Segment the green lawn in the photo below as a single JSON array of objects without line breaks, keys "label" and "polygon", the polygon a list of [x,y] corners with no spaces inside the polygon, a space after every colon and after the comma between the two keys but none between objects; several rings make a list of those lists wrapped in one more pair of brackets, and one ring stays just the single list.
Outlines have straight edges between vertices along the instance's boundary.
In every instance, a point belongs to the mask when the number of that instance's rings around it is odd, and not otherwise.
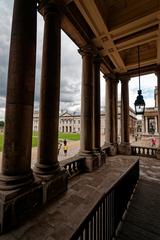
[{"label": "green lawn", "polygon": [[72,140],[75,141],[80,140],[80,134],[78,133],[59,133],[59,140],[64,140],[64,139],[68,140]]},{"label": "green lawn", "polygon": [[4,134],[0,133],[0,151],[2,151],[3,143],[3,135]]},{"label": "green lawn", "polygon": [[[75,141],[80,140],[80,134],[76,133],[59,133],[59,140],[63,141],[64,139],[69,140]],[[32,141],[32,147],[36,147],[38,144],[38,134],[37,132],[33,132]],[[4,134],[0,133],[0,151],[2,151],[3,141],[3,135]]]},{"label": "green lawn", "polygon": [[37,147],[38,143],[38,137],[36,136],[32,136],[32,147]]}]

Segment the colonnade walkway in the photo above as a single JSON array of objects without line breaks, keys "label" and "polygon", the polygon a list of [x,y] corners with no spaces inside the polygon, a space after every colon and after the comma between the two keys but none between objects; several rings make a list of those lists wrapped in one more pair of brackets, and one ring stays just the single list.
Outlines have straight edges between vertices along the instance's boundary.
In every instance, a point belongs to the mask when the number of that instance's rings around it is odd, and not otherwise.
[{"label": "colonnade walkway", "polygon": [[[69,240],[80,224],[90,212],[101,197],[127,170],[139,158],[136,156],[128,156],[119,155],[112,157],[107,157],[106,162],[102,167],[90,173],[80,174],[69,180],[68,191],[58,198],[32,214],[27,220],[22,221],[20,225],[8,233],[0,236],[0,240],[48,240]],[[152,239],[156,240],[160,239],[160,232],[159,228],[160,216],[160,183],[160,161],[156,159],[140,157],[140,180],[130,208],[123,223],[118,240],[152,240]],[[133,226],[135,230],[132,234],[132,226]],[[143,233],[147,236],[140,237]],[[139,228],[139,234],[137,231]]]},{"label": "colonnade walkway", "polygon": [[160,186],[160,182],[155,181],[151,180],[153,181],[140,180],[137,187],[130,205],[125,217],[123,221],[122,222],[121,227],[118,234],[117,240],[160,240]]},{"label": "colonnade walkway", "polygon": [[159,229],[160,223],[160,161],[156,159],[144,157],[139,157],[140,165],[140,178],[132,200],[126,215],[123,220],[118,234],[117,240],[160,240],[160,227]]}]

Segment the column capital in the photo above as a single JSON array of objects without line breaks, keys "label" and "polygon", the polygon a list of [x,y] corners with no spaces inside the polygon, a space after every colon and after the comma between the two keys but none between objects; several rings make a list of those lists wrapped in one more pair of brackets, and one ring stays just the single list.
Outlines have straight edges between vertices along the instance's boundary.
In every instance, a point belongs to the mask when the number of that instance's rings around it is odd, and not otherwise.
[{"label": "column capital", "polygon": [[111,73],[107,73],[109,74],[104,74],[103,76],[106,81],[111,80],[117,79],[116,78],[115,74]]},{"label": "column capital", "polygon": [[94,63],[101,63],[102,59],[102,57],[97,53],[93,55],[93,59]]},{"label": "column capital", "polygon": [[119,75],[118,77],[122,84],[123,83],[128,82],[130,79],[130,75],[126,74],[122,75]]},{"label": "column capital", "polygon": [[114,78],[113,80],[115,84],[118,84],[119,83],[119,79],[118,78]]},{"label": "column capital", "polygon": [[83,46],[78,49],[78,51],[82,57],[87,56],[85,55],[89,55],[93,57],[94,55],[94,50],[92,45],[88,44],[87,44]]},{"label": "column capital", "polygon": [[53,4],[47,3],[42,5],[41,6],[40,4],[38,8],[40,13],[41,13],[45,21],[45,17],[51,14],[55,14],[53,15],[57,14],[59,16],[61,15],[60,6],[57,4]]},{"label": "column capital", "polygon": [[160,77],[160,65],[157,65],[157,68],[155,70],[155,74],[159,79]]}]

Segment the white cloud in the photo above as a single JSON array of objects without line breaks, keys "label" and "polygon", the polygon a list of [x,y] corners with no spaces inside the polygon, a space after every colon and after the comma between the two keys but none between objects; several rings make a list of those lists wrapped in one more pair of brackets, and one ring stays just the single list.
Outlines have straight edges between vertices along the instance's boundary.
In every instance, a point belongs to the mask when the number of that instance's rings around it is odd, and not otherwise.
[{"label": "white cloud", "polygon": [[4,120],[5,112],[5,108],[0,108],[0,120]]},{"label": "white cloud", "polygon": [[[146,105],[146,107],[154,107],[154,90],[156,85],[157,87],[157,76],[156,78],[155,74],[147,74],[149,75],[141,76],[140,79],[142,94],[143,95]],[[130,82],[129,83],[129,93],[130,105],[133,109],[134,107],[134,103],[138,94],[137,93],[137,92],[139,88],[139,81],[138,77],[134,77],[136,78],[131,78]]]}]

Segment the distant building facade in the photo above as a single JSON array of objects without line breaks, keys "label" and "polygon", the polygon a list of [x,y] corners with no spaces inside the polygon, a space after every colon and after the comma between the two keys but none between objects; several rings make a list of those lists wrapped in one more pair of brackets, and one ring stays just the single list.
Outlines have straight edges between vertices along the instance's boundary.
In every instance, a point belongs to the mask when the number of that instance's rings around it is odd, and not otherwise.
[{"label": "distant building facade", "polygon": [[[135,133],[137,121],[136,115],[134,110],[130,107],[129,108],[129,131],[130,135],[134,135]],[[118,127],[118,137],[122,136],[121,135],[121,103],[122,102],[118,101],[118,109],[117,113]]]},{"label": "distant building facade", "polygon": [[[72,114],[67,111],[59,115],[59,132],[70,133],[80,133],[81,125],[81,118],[79,114]],[[129,126],[130,134],[134,134],[136,126],[136,121],[137,121],[135,113],[133,109],[131,108],[129,108]],[[122,136],[121,135],[121,104],[122,103],[118,102],[117,120],[118,128],[118,137]],[[33,122],[33,131],[38,131],[39,119],[39,113],[37,112],[34,113]],[[101,114],[101,134],[105,134],[105,114],[103,111]]]},{"label": "distant building facade", "polygon": [[38,131],[39,125],[39,112],[37,111],[35,111],[33,117],[33,131],[36,131],[34,132]]},{"label": "distant building facade", "polygon": [[64,113],[59,116],[59,132],[72,133],[80,133],[80,115],[73,114],[73,115],[67,112]]},{"label": "distant building facade", "polygon": [[152,134],[158,135],[158,99],[157,90],[157,86],[156,86],[154,91],[154,95],[155,105],[154,107],[145,108],[145,110],[144,114],[142,118],[142,135],[145,136],[154,135]]}]

